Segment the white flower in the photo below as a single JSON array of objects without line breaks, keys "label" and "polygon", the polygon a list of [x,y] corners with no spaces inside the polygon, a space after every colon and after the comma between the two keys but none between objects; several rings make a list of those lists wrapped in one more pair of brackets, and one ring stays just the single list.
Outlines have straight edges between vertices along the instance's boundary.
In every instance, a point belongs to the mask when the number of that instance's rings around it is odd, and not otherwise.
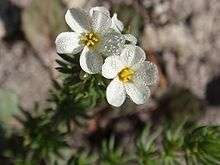
[{"label": "white flower", "polygon": [[107,54],[105,47],[106,40],[114,41],[118,45],[111,45],[112,50],[109,49],[111,55],[115,53],[114,51],[121,47],[125,44],[125,38],[122,34],[112,32],[111,27],[116,29],[119,33],[123,25],[117,18],[117,16],[110,17],[110,13],[106,8],[102,7],[95,7],[90,9],[89,13],[81,9],[77,9],[75,8],[69,9],[65,15],[65,19],[69,27],[75,32],[64,32],[58,35],[55,42],[56,44],[57,52],[61,54],[76,54],[82,51],[80,58],[80,65],[83,70],[88,73],[92,74],[99,73],[101,69],[103,63],[103,59],[101,54]]},{"label": "white flower", "polygon": [[156,83],[158,79],[158,71],[156,65],[148,61],[145,61],[146,58],[145,53],[140,47],[132,45],[127,45],[122,51],[121,56],[111,56],[106,58],[105,62],[102,67],[102,75],[109,79],[114,79],[110,83],[107,88],[106,94],[107,100],[111,105],[118,107],[122,105],[126,98],[126,94],[137,104],[142,104],[147,101],[150,95],[150,90],[148,86]]}]

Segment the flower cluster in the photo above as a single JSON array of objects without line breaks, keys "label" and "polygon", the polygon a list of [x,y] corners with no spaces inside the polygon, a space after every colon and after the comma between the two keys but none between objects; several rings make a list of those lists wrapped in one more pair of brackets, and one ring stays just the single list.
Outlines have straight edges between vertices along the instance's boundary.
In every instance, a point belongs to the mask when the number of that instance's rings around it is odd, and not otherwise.
[{"label": "flower cluster", "polygon": [[56,44],[57,52],[61,54],[76,54],[81,52],[80,59],[80,67],[86,72],[90,74],[101,74],[108,79],[113,79],[108,86],[106,92],[107,101],[112,105],[118,107],[122,105],[125,100],[127,95],[137,104],[142,104],[146,102],[150,95],[150,90],[148,86],[156,83],[158,78],[158,71],[156,65],[146,60],[146,56],[144,51],[140,47],[136,46],[137,40],[132,34],[122,34],[124,26],[122,22],[117,18],[117,14],[115,14],[111,17],[109,11],[103,7],[94,7],[88,12],[81,9],[72,8],[67,11],[65,17],[66,22],[73,31],[74,32],[64,32],[58,35],[55,42]]}]

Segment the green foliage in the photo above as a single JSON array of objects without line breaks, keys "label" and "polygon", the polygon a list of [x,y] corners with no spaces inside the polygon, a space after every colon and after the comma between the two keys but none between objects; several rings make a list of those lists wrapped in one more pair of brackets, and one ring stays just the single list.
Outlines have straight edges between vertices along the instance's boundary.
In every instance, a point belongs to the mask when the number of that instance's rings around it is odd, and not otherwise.
[{"label": "green foliage", "polygon": [[[23,110],[22,109],[23,117],[16,117],[17,119],[22,125],[24,127],[21,132],[18,133],[18,135],[11,135],[7,143],[7,144],[11,144],[6,151],[6,156],[10,157],[14,157],[16,165],[24,164],[31,165],[37,165],[41,162],[53,162],[63,158],[62,153],[63,149],[69,148],[69,147],[65,140],[65,133],[60,132],[57,128],[52,125],[52,124],[45,115],[33,115]],[[14,143],[14,141],[17,142],[18,143]]]},{"label": "green foliage", "polygon": [[69,165],[88,165],[95,164],[97,158],[95,158],[97,157],[84,152],[80,152],[79,150],[79,153],[78,153],[73,156],[72,157],[67,163]]},{"label": "green foliage", "polygon": [[[207,126],[188,128],[184,127],[189,123],[184,122],[174,129],[165,127],[161,135],[159,136],[160,131],[154,131],[156,132],[149,137],[149,127],[143,132],[142,137],[138,140],[137,144],[137,159],[141,165],[152,165],[156,164],[169,165],[175,165],[182,164],[193,165],[202,164],[206,165],[211,164],[216,164],[216,165],[220,163],[219,153],[220,149],[220,126]],[[145,136],[145,142],[142,138]],[[161,140],[159,144],[157,140]]]},{"label": "green foliage", "polygon": [[106,80],[100,75],[91,75],[81,71],[81,68],[78,63],[79,59],[79,55],[70,56],[66,55],[60,55],[63,59],[64,61],[57,60],[58,64],[61,66],[56,69],[62,73],[66,73],[66,77],[64,78],[63,83],[64,88],[67,87],[73,97],[75,107],[77,108],[84,109],[92,108],[98,104],[99,103],[103,102],[105,97]]},{"label": "green foliage", "polygon": [[137,160],[140,165],[156,165],[156,164],[158,161],[158,157],[159,157],[155,140],[157,139],[161,132],[161,129],[157,129],[156,131],[151,134],[150,129],[150,125],[148,125],[143,131],[141,135],[137,141],[136,144],[137,152],[136,150]]},{"label": "green foliage", "polygon": [[[141,134],[134,142],[136,144],[134,148],[130,150],[126,150],[125,147],[115,143],[115,138],[110,138],[110,140],[104,140],[101,148],[98,153],[98,158],[93,154],[95,153],[90,154],[80,151],[71,161],[74,165],[76,164],[85,165],[89,164],[96,165],[98,164],[103,165],[121,165],[125,164],[152,165],[182,165],[180,164],[195,165],[201,164],[207,165],[211,164],[215,165],[219,165],[219,146],[220,140],[219,131],[220,127],[203,126],[202,127],[186,128],[187,123],[183,123],[175,128],[168,128],[166,127],[162,128],[152,129],[148,124]],[[135,155],[135,157],[131,156]]]},{"label": "green foliage", "polygon": [[115,142],[115,138],[110,138],[110,140],[108,141],[104,141],[102,145],[102,147],[100,153],[100,159],[102,163],[100,164],[107,165],[124,165],[128,164],[129,159],[126,155],[123,150],[123,148],[118,147],[117,149]]},{"label": "green foliage", "polygon": [[163,146],[163,150],[161,154],[161,160],[162,164],[169,165],[176,165],[181,164],[181,163],[183,160],[181,156],[182,152],[183,149],[182,149],[184,142],[183,140],[185,135],[184,129],[185,121],[184,119],[178,126],[178,124],[173,126],[172,124],[171,127],[166,127],[163,133],[163,142],[162,140]]},{"label": "green foliage", "polygon": [[185,138],[185,146],[187,162],[190,165],[195,165],[198,161],[202,164],[206,164],[219,165],[220,163],[220,127],[218,126],[203,126],[195,129],[189,132],[188,133]]},{"label": "green foliage", "polygon": [[69,126],[72,121],[77,124],[82,124],[89,116],[94,115],[92,111],[87,109],[91,109],[99,104],[103,103],[105,99],[105,93],[106,83],[103,78],[99,75],[90,75],[82,72],[80,67],[78,63],[79,55],[72,56],[66,55],[60,55],[63,60],[57,60],[57,62],[60,66],[56,69],[64,74],[63,79],[63,84],[61,85],[55,82],[55,88],[51,94],[50,102],[54,103],[54,108],[50,110],[53,114],[52,115],[52,119],[56,123],[61,123],[65,122]]}]

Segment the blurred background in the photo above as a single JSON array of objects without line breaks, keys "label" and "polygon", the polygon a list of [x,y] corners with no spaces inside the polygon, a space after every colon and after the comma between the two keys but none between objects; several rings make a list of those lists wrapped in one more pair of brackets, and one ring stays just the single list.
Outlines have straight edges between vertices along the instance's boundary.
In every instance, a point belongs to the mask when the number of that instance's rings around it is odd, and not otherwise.
[{"label": "blurred background", "polygon": [[[68,31],[64,18],[64,14],[68,8],[77,7],[88,9],[95,6],[104,6],[110,10],[112,14],[116,11],[119,19],[125,24],[128,32],[134,35],[138,38],[138,43],[146,52],[148,59],[157,64],[160,71],[160,81],[158,86],[152,89],[153,96],[146,105],[136,106],[129,102],[121,109],[132,109],[133,116],[125,117],[118,115],[116,119],[112,120],[108,115],[102,115],[98,116],[102,129],[103,130],[116,132],[126,140],[127,136],[134,130],[137,124],[148,122],[150,120],[159,122],[158,116],[171,113],[174,117],[180,115],[193,116],[192,118],[202,124],[220,124],[220,0],[0,0],[0,122],[20,130],[20,126],[11,115],[18,113],[20,108],[31,112],[35,104],[39,103],[41,107],[47,107],[48,91],[53,88],[52,84],[53,80],[59,80],[59,73],[54,69],[57,65],[55,59],[59,58],[56,52],[54,41],[59,32]],[[89,123],[89,125],[85,132],[91,131],[93,134],[97,129],[97,121],[93,119]],[[114,128],[109,129],[106,123],[114,124]],[[78,130],[80,136],[75,139],[79,140],[82,135],[83,130]],[[91,138],[92,142],[98,140]]]}]

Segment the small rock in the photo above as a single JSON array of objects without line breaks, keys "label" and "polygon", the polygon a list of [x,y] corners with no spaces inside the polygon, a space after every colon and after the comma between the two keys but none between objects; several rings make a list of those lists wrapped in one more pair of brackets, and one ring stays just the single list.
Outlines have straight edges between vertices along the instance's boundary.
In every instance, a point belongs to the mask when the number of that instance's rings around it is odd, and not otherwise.
[{"label": "small rock", "polygon": [[2,42],[0,45],[0,88],[12,91],[18,96],[21,106],[26,109],[32,109],[36,102],[44,103],[48,96],[48,91],[51,86],[51,79],[49,71],[45,67],[34,52],[25,42],[19,41],[9,46]]},{"label": "small rock", "polygon": [[[183,1],[175,0],[171,3],[171,1],[162,1],[164,2],[149,0],[145,0],[145,6],[153,9],[149,11],[152,16],[150,23],[145,25],[144,33],[142,41],[143,47],[147,50],[152,50],[156,52],[160,52],[160,56],[158,56],[162,62],[167,76],[168,82],[173,85],[176,84],[183,86],[189,89],[200,98],[205,99],[205,94],[207,83],[220,73],[219,67],[220,65],[219,51],[220,53],[220,35],[218,35],[220,31],[220,23],[217,17],[220,10],[220,6],[217,0],[210,1],[200,0],[196,1],[192,0]],[[168,18],[166,24],[160,23],[156,19],[164,15]]]}]

